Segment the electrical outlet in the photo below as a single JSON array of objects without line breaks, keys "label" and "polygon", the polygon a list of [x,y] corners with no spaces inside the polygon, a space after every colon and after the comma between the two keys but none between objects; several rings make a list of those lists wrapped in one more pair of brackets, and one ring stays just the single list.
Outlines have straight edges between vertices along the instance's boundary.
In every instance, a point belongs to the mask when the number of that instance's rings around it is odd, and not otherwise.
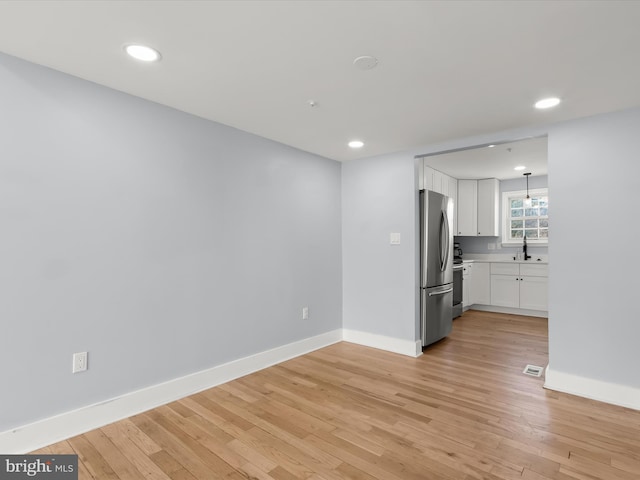
[{"label": "electrical outlet", "polygon": [[302,310],[302,319],[304,320],[308,320],[309,318],[309,308],[307,307],[303,307]]},{"label": "electrical outlet", "polygon": [[87,363],[88,357],[88,352],[80,352],[73,354],[73,367],[72,372],[75,373],[86,371],[88,367]]}]

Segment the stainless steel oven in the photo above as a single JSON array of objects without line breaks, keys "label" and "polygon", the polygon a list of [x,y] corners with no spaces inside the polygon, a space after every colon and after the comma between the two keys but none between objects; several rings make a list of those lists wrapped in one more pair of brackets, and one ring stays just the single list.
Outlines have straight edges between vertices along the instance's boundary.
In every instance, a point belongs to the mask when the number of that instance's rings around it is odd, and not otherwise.
[{"label": "stainless steel oven", "polygon": [[462,315],[463,309],[463,263],[453,265],[453,297],[452,314],[452,318],[456,318]]}]

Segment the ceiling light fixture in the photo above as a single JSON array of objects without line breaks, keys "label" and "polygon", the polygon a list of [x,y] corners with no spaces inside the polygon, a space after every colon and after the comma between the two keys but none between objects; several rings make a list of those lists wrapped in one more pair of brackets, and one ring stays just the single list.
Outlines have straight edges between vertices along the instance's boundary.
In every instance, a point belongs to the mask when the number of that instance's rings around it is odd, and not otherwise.
[{"label": "ceiling light fixture", "polygon": [[548,98],[542,99],[536,102],[534,106],[538,109],[544,109],[551,108],[556,106],[560,103],[560,99],[556,97],[552,97]]},{"label": "ceiling light fixture", "polygon": [[513,170],[520,171],[525,170],[526,166],[517,166],[513,168],[515,169]]},{"label": "ceiling light fixture", "polygon": [[529,193],[529,188],[528,181],[529,177],[531,174],[531,172],[523,173],[523,174],[526,178],[526,197],[524,201],[525,207],[531,207],[532,203]]},{"label": "ceiling light fixture", "polygon": [[353,149],[358,149],[364,146],[364,142],[363,142],[359,140],[353,140],[348,143],[348,146]]},{"label": "ceiling light fixture", "polygon": [[135,44],[124,45],[125,52],[130,56],[138,60],[146,62],[155,62],[161,60],[162,57],[159,51],[145,45]]},{"label": "ceiling light fixture", "polygon": [[488,144],[488,148],[493,148],[496,146],[493,144],[489,145]]}]

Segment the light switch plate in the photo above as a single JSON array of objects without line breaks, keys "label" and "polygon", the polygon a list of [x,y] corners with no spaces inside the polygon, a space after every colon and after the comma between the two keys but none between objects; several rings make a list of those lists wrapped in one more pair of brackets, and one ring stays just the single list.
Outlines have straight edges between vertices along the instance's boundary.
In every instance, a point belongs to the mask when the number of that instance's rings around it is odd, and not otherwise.
[{"label": "light switch plate", "polygon": [[400,245],[401,241],[401,234],[397,232],[394,232],[390,233],[390,244],[393,245]]}]

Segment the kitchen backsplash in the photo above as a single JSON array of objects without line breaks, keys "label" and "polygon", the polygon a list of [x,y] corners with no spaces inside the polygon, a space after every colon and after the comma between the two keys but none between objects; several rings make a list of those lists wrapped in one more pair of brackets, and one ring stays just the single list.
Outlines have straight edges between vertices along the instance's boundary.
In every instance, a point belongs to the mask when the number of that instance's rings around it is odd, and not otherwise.
[{"label": "kitchen backsplash", "polygon": [[[522,246],[514,247],[506,247],[502,245],[500,237],[468,237],[456,236],[453,241],[460,243],[460,248],[463,250],[463,259],[467,253],[474,254],[495,254],[514,255],[518,252],[522,252]],[[533,256],[536,255],[548,255],[548,247],[528,245],[528,253]],[[493,247],[491,249],[489,245]]]}]

